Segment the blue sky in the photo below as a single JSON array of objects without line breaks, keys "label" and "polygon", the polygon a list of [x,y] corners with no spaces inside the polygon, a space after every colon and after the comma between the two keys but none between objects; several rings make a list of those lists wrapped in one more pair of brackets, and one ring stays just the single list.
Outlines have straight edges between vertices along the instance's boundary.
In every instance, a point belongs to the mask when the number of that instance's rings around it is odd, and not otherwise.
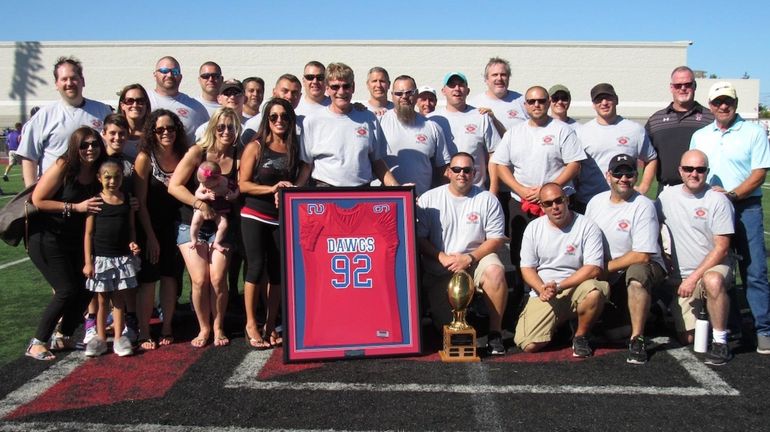
[{"label": "blue sky", "polygon": [[761,80],[761,101],[770,105],[770,2],[751,0],[732,3],[724,1],[678,2],[653,0],[643,1],[519,1],[395,0],[387,1],[341,0],[297,1],[252,1],[138,0],[122,2],[73,0],[66,2],[17,2],[3,11],[0,38],[7,41],[128,40],[360,40],[384,39],[453,40],[689,41],[694,41],[687,53],[690,67],[728,78],[739,78],[745,73]]}]

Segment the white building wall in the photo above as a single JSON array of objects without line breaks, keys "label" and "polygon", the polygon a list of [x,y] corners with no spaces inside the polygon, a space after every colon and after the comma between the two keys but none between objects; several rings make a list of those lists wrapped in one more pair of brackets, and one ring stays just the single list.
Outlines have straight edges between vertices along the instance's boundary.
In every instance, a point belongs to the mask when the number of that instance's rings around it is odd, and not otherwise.
[{"label": "white building wall", "polygon": [[[572,115],[581,119],[594,116],[589,96],[590,87],[600,82],[611,82],[620,96],[619,112],[628,117],[642,120],[669,102],[668,81],[670,71],[678,65],[687,64],[687,48],[691,42],[570,42],[459,41],[195,41],[185,42],[0,42],[0,126],[9,125],[16,121],[33,106],[46,104],[58,99],[51,68],[59,56],[74,56],[83,62],[87,97],[115,105],[118,91],[126,84],[139,82],[149,90],[154,87],[153,71],[156,60],[165,55],[174,56],[181,62],[183,77],[181,90],[194,96],[199,94],[197,75],[199,64],[209,60],[215,61],[222,67],[225,77],[242,79],[253,75],[265,78],[268,94],[278,76],[287,72],[300,76],[306,61],[317,60],[325,64],[338,60],[350,65],[356,73],[356,100],[369,98],[365,83],[367,69],[375,65],[385,67],[393,78],[401,74],[413,75],[419,85],[429,85],[440,90],[442,76],[449,71],[461,71],[468,77],[471,93],[484,91],[483,69],[490,57],[498,56],[509,60],[512,65],[511,88],[522,92],[531,85],[549,86],[560,83],[570,87],[573,97]],[[747,117],[755,117],[759,91],[759,80],[736,80],[740,99],[739,111]],[[705,100],[709,80],[702,80],[697,94],[700,101]]]}]

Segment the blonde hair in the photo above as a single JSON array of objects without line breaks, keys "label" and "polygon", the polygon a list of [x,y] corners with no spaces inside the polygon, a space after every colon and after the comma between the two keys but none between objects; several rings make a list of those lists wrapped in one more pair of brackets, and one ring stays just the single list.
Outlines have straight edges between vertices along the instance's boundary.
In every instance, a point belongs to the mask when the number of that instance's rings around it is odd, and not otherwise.
[{"label": "blonde hair", "polygon": [[230,118],[232,121],[235,128],[235,139],[233,146],[239,145],[242,128],[240,119],[236,112],[231,108],[227,107],[219,107],[213,114],[210,119],[200,140],[196,144],[206,153],[216,142],[216,127],[222,118]]}]

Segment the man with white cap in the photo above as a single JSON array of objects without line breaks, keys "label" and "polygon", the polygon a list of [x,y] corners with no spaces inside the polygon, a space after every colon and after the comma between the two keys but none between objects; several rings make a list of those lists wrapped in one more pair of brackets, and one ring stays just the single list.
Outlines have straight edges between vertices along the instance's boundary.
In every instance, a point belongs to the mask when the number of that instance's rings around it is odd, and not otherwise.
[{"label": "man with white cap", "polygon": [[757,339],[757,353],[770,355],[770,287],[768,280],[765,248],[761,186],[764,182],[767,170],[770,166],[770,148],[766,133],[761,126],[745,121],[737,112],[738,99],[736,90],[731,83],[723,81],[713,84],[709,92],[709,107],[715,118],[714,122],[694,132],[689,148],[704,151],[712,165],[707,180],[714,190],[724,193],[734,206],[736,227],[733,248],[743,258],[739,262],[739,269],[745,286],[748,303],[754,316]]},{"label": "man with white cap", "polygon": [[561,84],[556,84],[549,88],[548,92],[551,98],[550,115],[554,118],[562,121],[566,123],[575,131],[580,125],[575,119],[568,116],[568,112],[571,102],[571,94],[569,89],[565,86]]},{"label": "man with white cap", "polygon": [[[488,162],[497,145],[501,138],[489,115],[480,113],[478,109],[465,103],[470,90],[466,76],[460,72],[449,72],[444,76],[442,92],[448,102],[445,107],[430,114],[429,118],[439,124],[444,131],[450,155],[460,152],[466,152],[473,156],[475,163],[475,174],[473,184],[486,189],[488,180],[487,171]],[[490,193],[497,194],[496,171],[490,169],[489,176]]]},{"label": "man with white cap", "polygon": [[641,182],[635,189],[645,195],[654,177],[657,164],[657,155],[651,145],[643,127],[637,123],[624,118],[617,113],[618,97],[613,86],[607,83],[601,83],[594,86],[590,93],[592,102],[597,115],[594,119],[577,129],[577,135],[588,158],[582,162],[572,208],[579,212],[583,212],[586,205],[594,195],[610,189],[605,174],[608,170],[608,163],[613,156],[619,153],[627,154],[642,161],[646,167]]},{"label": "man with white cap", "polygon": [[437,93],[435,89],[429,86],[422,86],[418,88],[416,104],[417,111],[424,116],[426,116],[434,111],[435,111],[437,103]]}]

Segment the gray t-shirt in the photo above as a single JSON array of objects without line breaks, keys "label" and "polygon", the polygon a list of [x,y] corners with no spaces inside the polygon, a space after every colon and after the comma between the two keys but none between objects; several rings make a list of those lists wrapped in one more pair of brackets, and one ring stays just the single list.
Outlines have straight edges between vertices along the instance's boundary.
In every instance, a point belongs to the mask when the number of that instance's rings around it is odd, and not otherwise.
[{"label": "gray t-shirt", "polygon": [[488,115],[479,113],[477,109],[468,104],[463,112],[451,112],[443,108],[427,115],[429,119],[438,123],[444,132],[450,155],[460,152],[465,152],[474,156],[476,173],[474,179],[474,184],[480,187],[485,187],[487,176],[487,168],[488,154],[495,152],[501,138]]},{"label": "gray t-shirt", "polygon": [[588,203],[585,216],[595,222],[601,230],[606,241],[605,250],[608,259],[616,259],[631,251],[651,254],[651,260],[666,268],[662,258],[658,241],[660,230],[654,203],[646,197],[636,192],[626,201],[615,203],[610,201],[610,190],[597,195]]},{"label": "gray t-shirt", "polygon": [[386,163],[397,180],[400,184],[414,183],[418,197],[430,189],[432,179],[433,167],[441,167],[450,162],[450,156],[443,131],[437,123],[428,120],[420,114],[416,114],[414,124],[406,125],[399,120],[395,111],[391,110],[384,114],[380,120],[382,131],[387,147]]},{"label": "gray t-shirt", "polygon": [[200,102],[185,94],[180,92],[176,96],[172,97],[160,95],[155,91],[149,91],[148,95],[150,99],[153,110],[163,108],[173,112],[178,116],[184,126],[188,142],[188,146],[195,144],[195,133],[197,128],[209,120],[209,115],[206,109]]},{"label": "gray t-shirt", "polygon": [[[493,163],[513,167],[513,177],[524,186],[529,187],[540,186],[556,179],[563,170],[567,163],[584,160],[586,156],[573,130],[565,123],[556,119],[551,119],[545,127],[532,126],[527,122],[522,122],[506,132],[491,160]],[[512,192],[513,197],[520,200],[518,196]]]},{"label": "gray t-shirt", "polygon": [[[488,239],[506,238],[504,231],[504,218],[502,208],[496,197],[484,189],[473,186],[468,195],[459,197],[452,194],[449,190],[449,185],[443,185],[430,190],[419,197],[417,212],[418,216],[417,233],[418,237],[426,238],[439,250],[449,254],[471,252]],[[440,275],[448,272],[436,261],[427,258],[424,263],[427,270],[433,274]]]},{"label": "gray t-shirt", "polygon": [[613,125],[601,125],[595,118],[576,130],[577,135],[588,157],[581,164],[581,169],[577,183],[576,200],[586,204],[592,197],[598,193],[609,190],[605,175],[608,170],[610,161],[614,156],[622,153],[646,162],[657,159],[657,155],[649,140],[643,127],[638,123],[619,117]]},{"label": "gray t-shirt", "polygon": [[[562,230],[550,223],[547,216],[541,216],[530,223],[525,229],[521,249],[521,267],[534,268],[542,280],[546,283],[550,281],[560,282],[573,274],[584,265],[593,265],[604,269],[602,234],[597,225],[584,216],[573,212],[573,223]],[[536,292],[532,290],[529,295],[537,296]]]},{"label": "gray t-shirt", "polygon": [[[673,272],[671,276],[678,279],[686,278],[697,268],[706,256],[714,247],[714,235],[734,235],[734,211],[732,205],[725,195],[707,188],[703,191],[695,195],[691,194],[681,184],[664,189],[659,196],[656,204],[659,220],[667,225],[672,237],[672,246]],[[728,263],[730,259],[726,259],[724,263]]]},{"label": "gray t-shirt", "polygon": [[517,92],[509,90],[505,97],[502,98],[490,97],[486,92],[478,93],[468,99],[468,103],[475,107],[482,107],[491,109],[495,117],[507,130],[520,123],[528,119],[529,117],[524,106],[524,99],[523,95]]}]

